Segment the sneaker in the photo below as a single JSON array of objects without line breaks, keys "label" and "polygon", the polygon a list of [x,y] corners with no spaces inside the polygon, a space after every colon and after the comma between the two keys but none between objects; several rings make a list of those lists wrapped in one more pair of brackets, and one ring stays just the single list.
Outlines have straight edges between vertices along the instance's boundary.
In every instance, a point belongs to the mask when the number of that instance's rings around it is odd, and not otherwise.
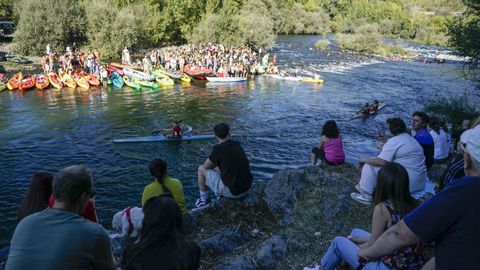
[{"label": "sneaker", "polygon": [[203,201],[199,198],[199,200],[198,198],[195,204],[195,208],[201,208],[206,206],[211,203],[211,201],[208,197],[207,200]]},{"label": "sneaker", "polygon": [[361,188],[360,184],[356,184],[358,185],[355,185],[355,189],[360,193],[366,193],[366,191]]},{"label": "sneaker", "polygon": [[314,265],[316,266],[312,268],[306,267],[304,267],[303,270],[319,270],[320,268],[320,266],[318,265]]},{"label": "sneaker", "polygon": [[366,205],[370,205],[372,201],[372,196],[364,193],[351,193],[351,198],[356,201],[362,204]]}]

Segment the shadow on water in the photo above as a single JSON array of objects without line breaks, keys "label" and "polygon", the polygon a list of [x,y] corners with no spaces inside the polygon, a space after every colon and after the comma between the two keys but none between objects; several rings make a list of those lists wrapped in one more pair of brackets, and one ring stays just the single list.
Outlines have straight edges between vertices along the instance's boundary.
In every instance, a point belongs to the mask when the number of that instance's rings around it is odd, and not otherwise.
[{"label": "shadow on water", "polygon": [[[264,76],[245,83],[233,84],[213,84],[198,82],[154,90],[145,88],[140,90],[101,88],[87,90],[73,89],[0,93],[0,166],[2,173],[0,196],[0,246],[6,245],[14,229],[16,212],[32,174],[39,171],[57,172],[60,168],[77,163],[85,164],[92,169],[96,188],[98,213],[103,225],[109,227],[113,213],[130,205],[140,205],[143,187],[152,180],[147,169],[148,162],[155,157],[167,159],[169,166],[169,175],[180,179],[184,186],[188,205],[192,206],[198,191],[196,185],[196,169],[209,155],[215,141],[199,141],[172,143],[112,144],[112,138],[149,135],[152,130],[169,126],[172,120],[182,119],[199,132],[210,132],[214,124],[227,121],[232,127],[232,133],[250,134],[239,139],[246,150],[255,179],[268,179],[277,171],[283,168],[300,166],[309,163],[310,149],[317,144],[323,122],[334,118],[340,126],[348,159],[352,163],[360,156],[376,154],[373,137],[384,128],[387,117],[398,116],[408,121],[411,113],[433,99],[444,96],[462,94],[462,90],[473,88],[473,83],[460,79],[451,71],[459,67],[458,62],[441,65],[426,65],[422,63],[405,63],[382,61],[334,51],[320,52],[312,49],[318,37],[311,36],[281,37],[271,54],[277,54],[282,69],[294,70],[300,74],[309,75],[319,72],[325,80],[325,85],[280,81]],[[375,99],[387,102],[388,106],[378,116],[363,120],[349,121],[362,104]]]}]

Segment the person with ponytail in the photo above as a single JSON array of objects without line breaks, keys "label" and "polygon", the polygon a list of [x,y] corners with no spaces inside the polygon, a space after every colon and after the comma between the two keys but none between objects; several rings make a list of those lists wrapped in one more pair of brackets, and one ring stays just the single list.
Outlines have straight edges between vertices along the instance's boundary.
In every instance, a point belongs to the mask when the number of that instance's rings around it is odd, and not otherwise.
[{"label": "person with ponytail", "polygon": [[199,268],[201,252],[200,247],[192,241],[187,239],[184,232],[184,225],[181,212],[177,202],[174,201],[168,193],[159,196],[155,196],[147,200],[143,207],[144,217],[139,241],[127,249],[122,259],[122,269],[127,270],[154,270],[158,269],[173,270],[194,270]]},{"label": "person with ponytail", "polygon": [[170,178],[167,173],[167,164],[163,159],[155,158],[150,162],[149,169],[150,174],[155,178],[154,181],[145,187],[143,192],[142,199],[142,207],[144,206],[148,199],[157,196],[168,193],[172,196],[177,203],[183,215],[187,213],[182,183],[179,180],[174,178]]}]

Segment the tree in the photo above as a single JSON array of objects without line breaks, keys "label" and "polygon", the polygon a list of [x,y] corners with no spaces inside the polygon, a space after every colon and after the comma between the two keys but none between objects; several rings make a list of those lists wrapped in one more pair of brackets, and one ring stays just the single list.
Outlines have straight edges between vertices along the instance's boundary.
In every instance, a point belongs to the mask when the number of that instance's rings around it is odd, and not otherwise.
[{"label": "tree", "polygon": [[13,19],[14,11],[14,7],[13,0],[0,0],[0,17],[9,19]]},{"label": "tree", "polygon": [[28,55],[40,55],[44,52],[46,44],[50,44],[52,49],[58,51],[63,51],[66,46],[74,43],[81,44],[85,42],[85,37],[84,33],[85,27],[85,15],[84,10],[77,0],[21,0],[15,3],[15,9],[19,16],[19,20],[13,41],[16,45],[16,50],[20,53]]},{"label": "tree", "polygon": [[467,5],[467,9],[462,16],[452,21],[448,28],[449,41],[459,54],[463,56],[469,57],[468,67],[467,72],[480,84],[480,11],[480,2],[473,0],[465,0],[465,4]]}]

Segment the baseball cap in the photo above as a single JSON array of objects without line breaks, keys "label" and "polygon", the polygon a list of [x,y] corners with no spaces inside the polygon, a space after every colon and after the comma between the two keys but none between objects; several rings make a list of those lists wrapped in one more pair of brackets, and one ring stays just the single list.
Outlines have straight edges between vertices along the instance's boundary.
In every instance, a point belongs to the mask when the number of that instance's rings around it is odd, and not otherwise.
[{"label": "baseball cap", "polygon": [[461,143],[466,144],[466,148],[472,159],[473,159],[478,163],[476,164],[480,164],[480,125],[479,125],[475,127],[475,128],[467,130],[463,132],[460,138]]}]

